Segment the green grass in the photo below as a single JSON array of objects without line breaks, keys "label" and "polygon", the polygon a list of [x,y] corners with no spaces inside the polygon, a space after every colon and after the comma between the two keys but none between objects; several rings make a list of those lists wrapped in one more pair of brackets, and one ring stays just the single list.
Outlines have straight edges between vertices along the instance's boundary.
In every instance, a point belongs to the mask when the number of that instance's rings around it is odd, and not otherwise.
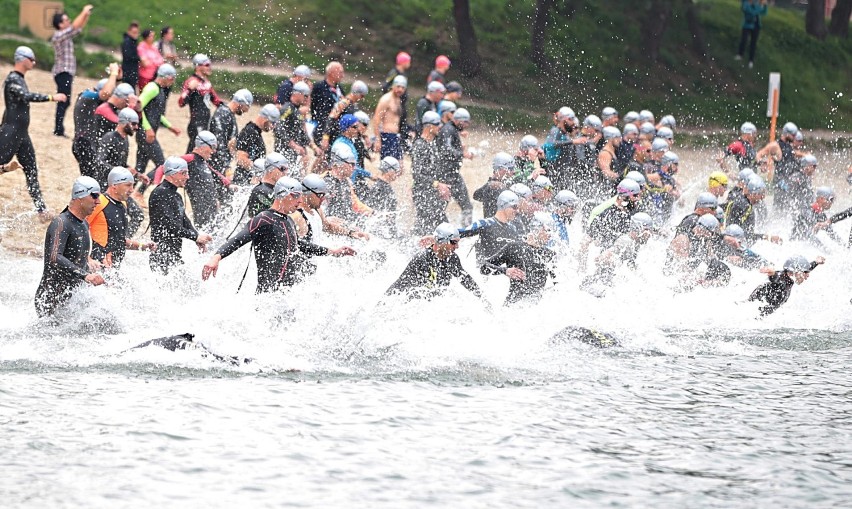
[{"label": "green grass", "polygon": [[[852,41],[832,39],[818,41],[805,34],[802,12],[771,8],[761,31],[755,70],[733,60],[740,31],[739,0],[694,0],[705,32],[708,59],[700,62],[691,50],[691,38],[680,2],[663,40],[659,62],[649,62],[640,43],[639,20],[648,1],[604,0],[583,3],[571,19],[552,13],[548,31],[548,53],[557,64],[552,76],[541,76],[529,60],[532,1],[478,0],[472,2],[472,14],[484,63],[482,77],[467,81],[451,70],[450,77],[464,82],[468,95],[495,104],[499,108],[473,108],[475,119],[495,128],[540,129],[549,125],[548,112],[566,103],[582,114],[599,111],[606,104],[621,110],[648,108],[660,114],[674,113],[682,125],[736,126],[747,119],[766,126],[766,93],[769,71],[782,72],[781,117],[807,128],[852,129],[852,102],[847,92],[852,88]],[[130,19],[157,30],[165,24],[175,26],[177,48],[187,54],[203,51],[212,57],[279,66],[284,76],[292,63],[306,63],[319,70],[331,58],[343,60],[350,74],[382,76],[400,48],[414,54],[411,82],[421,87],[435,54],[458,55],[451,0],[330,0],[315,2],[248,0],[244,2],[197,0],[150,0],[143,4],[114,0],[99,1],[84,35],[86,41],[116,48]],[[226,93],[246,85],[261,100],[269,100],[280,78],[260,74],[216,72],[217,88]],[[102,56],[94,55],[80,65],[85,71],[97,72],[106,64]],[[0,30],[17,33],[16,15],[0,18]],[[0,0],[2,12],[17,13],[18,0]],[[68,0],[65,7],[73,16],[87,1]],[[46,46],[36,51],[44,63],[52,51]],[[371,94],[369,106],[378,99]]]}]

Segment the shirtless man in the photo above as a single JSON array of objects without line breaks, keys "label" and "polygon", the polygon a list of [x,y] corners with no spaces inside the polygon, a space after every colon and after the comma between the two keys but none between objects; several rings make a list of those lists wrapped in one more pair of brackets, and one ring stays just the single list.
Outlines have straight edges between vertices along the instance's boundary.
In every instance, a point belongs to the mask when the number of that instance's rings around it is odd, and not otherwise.
[{"label": "shirtless man", "polygon": [[402,115],[402,98],[407,88],[407,79],[403,76],[398,76],[393,79],[391,90],[382,96],[377,105],[372,123],[375,135],[374,151],[379,152],[382,159],[389,156],[402,161],[402,150],[400,136],[400,119]]}]

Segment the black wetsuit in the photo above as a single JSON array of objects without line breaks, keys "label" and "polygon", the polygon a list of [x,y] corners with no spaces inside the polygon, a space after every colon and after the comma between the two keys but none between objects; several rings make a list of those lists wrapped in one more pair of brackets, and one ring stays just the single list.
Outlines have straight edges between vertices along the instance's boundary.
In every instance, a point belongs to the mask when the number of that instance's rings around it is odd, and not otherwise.
[{"label": "black wetsuit", "polygon": [[270,292],[285,286],[291,286],[298,281],[300,264],[297,259],[301,250],[312,255],[327,255],[327,249],[307,242],[300,242],[292,218],[274,210],[267,209],[251,219],[247,225],[218,249],[216,253],[225,258],[247,243],[251,242],[258,270],[258,280],[257,293]]},{"label": "black wetsuit", "polygon": [[239,131],[237,124],[236,116],[230,109],[227,104],[222,103],[218,106],[211,118],[209,124],[209,130],[217,138],[217,148],[210,159],[210,164],[214,169],[223,174],[229,169],[232,158],[231,152],[228,147],[231,140],[236,140]]},{"label": "black wetsuit", "polygon": [[126,253],[126,241],[128,237],[128,210],[122,202],[113,199],[105,193],[103,195],[108,201],[107,205],[101,210],[107,225],[107,240],[105,245],[100,245],[97,241],[93,239],[92,244],[91,257],[96,260],[103,262],[107,254],[111,254],[112,260],[112,264],[116,267],[120,265]]},{"label": "black wetsuit", "polygon": [[289,78],[282,81],[277,90],[274,100],[275,104],[282,105],[287,104],[290,100],[294,86],[294,83]]},{"label": "black wetsuit", "polygon": [[[832,215],[829,219],[830,223],[833,224],[837,222],[841,221],[851,216],[852,216],[852,206],[850,208]],[[848,246],[852,247],[852,230],[850,230],[850,234],[848,244]]]},{"label": "black wetsuit", "polygon": [[100,138],[97,133],[97,127],[98,119],[95,115],[95,111],[101,102],[98,93],[92,90],[83,90],[78,96],[74,105],[73,118],[75,131],[72,146],[72,153],[80,166],[80,174],[98,179],[96,172],[96,157],[97,143]]},{"label": "black wetsuit", "polygon": [[46,102],[50,99],[47,95],[29,92],[24,75],[14,70],[9,73],[4,83],[4,99],[6,107],[0,127],[0,165],[9,163],[13,157],[17,156],[18,162],[22,165],[28,191],[37,211],[42,212],[47,208],[43,199],[38,179],[38,172],[35,151],[28,130],[30,119],[30,102]]},{"label": "black wetsuit", "polygon": [[283,108],[280,119],[275,125],[273,131],[275,140],[274,145],[275,151],[283,155],[293,164],[297,159],[299,155],[288,145],[291,141],[302,147],[306,147],[310,145],[310,141],[305,130],[305,120],[299,112],[299,106],[288,102]]},{"label": "black wetsuit", "polygon": [[[768,277],[769,281],[757,287],[751,294],[748,300],[753,301],[758,300],[767,304],[760,308],[760,316],[766,316],[773,313],[788,300],[795,282],[785,270]],[[811,262],[809,270],[813,270],[819,265],[815,262]]]},{"label": "black wetsuit", "polygon": [[380,220],[385,233],[394,238],[398,233],[396,225],[396,214],[398,210],[398,202],[394,190],[390,184],[382,180],[376,180],[371,187],[364,184],[355,184],[356,194],[365,204],[379,213],[386,214]]},{"label": "black wetsuit", "polygon": [[462,267],[459,257],[454,252],[446,259],[440,260],[431,248],[419,253],[410,261],[400,276],[386,291],[387,295],[406,293],[409,298],[431,298],[440,294],[443,288],[448,287],[453,278],[459,278],[461,285],[476,295],[481,297],[481,292],[478,286],[471,276]]},{"label": "black wetsuit", "polygon": [[[255,122],[248,122],[237,136],[236,151],[243,151],[248,154],[249,162],[266,156],[266,147],[262,137],[262,130]],[[240,185],[245,185],[249,184],[252,176],[251,169],[238,166],[234,174],[234,183]]]},{"label": "black wetsuit", "polygon": [[257,215],[261,212],[270,208],[274,200],[273,193],[275,185],[263,182],[261,182],[252,189],[247,205],[247,212],[249,217],[253,217]]},{"label": "black wetsuit", "polygon": [[432,111],[437,113],[437,104],[433,102],[426,97],[421,97],[416,104],[415,131],[418,136],[422,133],[422,118],[424,113],[428,111]]},{"label": "black wetsuit", "polygon": [[133,38],[125,33],[123,37],[123,41],[121,46],[122,60],[122,70],[123,82],[130,84],[136,89],[139,78],[139,72],[140,58],[138,54],[138,39]]},{"label": "black wetsuit", "polygon": [[213,173],[206,160],[196,154],[189,154],[183,157],[188,160],[189,177],[185,186],[186,193],[192,206],[194,224],[202,229],[214,223],[218,209],[218,188],[222,185],[217,182],[217,178]]},{"label": "black wetsuit", "polygon": [[107,179],[109,173],[113,167],[128,167],[127,161],[129,154],[129,139],[114,130],[107,133],[100,139],[96,156],[96,171],[94,177],[100,184],[102,189],[106,189]]},{"label": "black wetsuit", "polygon": [[480,269],[482,274],[505,274],[508,268],[517,268],[523,270],[525,274],[525,280],[511,279],[508,294],[505,301],[505,306],[530,297],[537,298],[546,284],[548,277],[552,278],[556,276],[550,266],[554,253],[545,247],[535,247],[523,242],[511,242],[503,247],[498,253],[487,259]]},{"label": "black wetsuit", "polygon": [[740,138],[731,143],[724,151],[725,156],[733,155],[738,165],[738,169],[741,170],[745,168],[756,168],[756,152],[752,144]]},{"label": "black wetsuit", "polygon": [[744,194],[738,194],[733,200],[729,200],[725,210],[725,225],[737,224],[741,226],[744,231],[749,244],[766,237],[766,234],[755,232],[755,208],[748,200]]},{"label": "black wetsuit", "polygon": [[118,123],[118,115],[121,109],[107,102],[101,104],[95,109],[94,116],[94,140],[100,140],[103,136],[105,134],[115,129]]},{"label": "black wetsuit", "polygon": [[574,172],[575,178],[574,185],[576,194],[582,199],[600,199],[602,193],[600,180],[598,176],[601,173],[597,167],[597,160],[604,143],[603,138],[597,143],[590,140],[583,144],[578,144],[574,145],[575,156],[574,167]]},{"label": "black wetsuit", "polygon": [[[335,105],[343,96],[339,85],[332,87],[325,79],[314,84],[311,95],[311,115],[316,124],[313,136],[314,140],[318,143],[326,133],[325,131],[330,113]],[[333,142],[333,137],[328,139]]]},{"label": "black wetsuit", "polygon": [[149,264],[152,270],[164,273],[168,273],[171,267],[183,263],[181,253],[183,239],[196,240],[198,236],[198,232],[186,215],[183,201],[174,184],[164,180],[151,194],[149,198],[149,206],[151,239],[158,244],[158,249],[150,253]]},{"label": "black wetsuit", "polygon": [[351,182],[349,179],[340,179],[336,178],[330,174],[327,174],[324,179],[329,189],[326,200],[326,212],[328,216],[338,217],[350,222],[354,222],[360,219],[358,214],[354,211],[353,204]]},{"label": "black wetsuit", "polygon": [[[207,129],[211,119],[211,113],[209,108],[205,101],[205,98],[210,101],[214,108],[222,104],[210,81],[196,74],[192,74],[184,83],[179,105],[188,104],[190,111],[190,117],[186,133],[189,139],[189,143],[187,147],[187,153],[191,152],[195,145],[195,138],[199,132]],[[198,85],[196,89],[188,89],[187,84],[193,78],[197,79]]]},{"label": "black wetsuit", "polygon": [[478,235],[479,239],[475,245],[477,261],[477,263],[482,264],[488,259],[495,255],[507,244],[519,240],[519,234],[516,227],[513,223],[505,223],[500,221],[494,217],[490,217],[475,222],[467,228],[462,229],[459,233],[462,238]]},{"label": "black wetsuit", "polygon": [[440,181],[449,185],[453,199],[457,202],[463,213],[472,211],[472,205],[466,184],[461,175],[460,171],[463,161],[464,153],[460,134],[461,130],[451,121],[442,126],[436,137],[436,143],[438,150],[438,168],[441,176]]},{"label": "black wetsuit", "polygon": [[482,202],[483,216],[487,217],[491,217],[497,212],[497,199],[500,193],[501,193],[509,188],[504,182],[490,178],[487,182],[473,193],[473,199]]},{"label": "black wetsuit", "polygon": [[573,146],[572,133],[565,131],[558,126],[554,125],[550,130],[543,146],[545,153],[547,165],[547,174],[556,189],[560,190],[573,188],[575,181],[572,177],[572,168],[575,153]]},{"label": "black wetsuit", "polygon": [[[794,217],[801,211],[807,209],[810,204],[813,203],[815,197],[812,182],[812,178],[807,175],[801,170],[793,170],[783,181],[785,188],[783,192],[777,191],[773,204],[778,204]],[[780,203],[783,199],[785,203]]]},{"label": "black wetsuit", "polygon": [[[810,242],[819,246],[823,246],[817,237],[813,227],[818,223],[823,223],[829,221],[826,213],[814,205],[801,211],[797,216],[790,236],[790,240],[802,240]],[[823,229],[829,237],[837,243],[842,244],[841,239],[833,229],[830,222],[828,227]]]},{"label": "black wetsuit", "polygon": [[44,256],[44,268],[42,277],[35,295],[35,308],[40,317],[51,315],[70,298],[74,289],[82,284],[88,273],[88,257],[90,249],[90,238],[88,224],[83,220],[78,218],[66,208],[52,220],[45,235]]},{"label": "black wetsuit", "polygon": [[628,231],[632,210],[634,207],[629,204],[623,208],[614,204],[607,208],[594,218],[588,225],[588,234],[604,249],[610,247],[620,236]]},{"label": "black wetsuit", "polygon": [[[705,281],[713,281],[721,285],[727,285],[731,276],[730,268],[718,259],[723,255],[723,250],[719,248],[724,242],[721,234],[717,234],[707,237],[696,235],[692,228],[685,231],[678,230],[678,235],[682,234],[686,236],[689,242],[688,259],[679,261],[682,269],[694,270],[702,263],[707,263],[707,269],[704,276]],[[670,249],[666,256],[664,267],[664,274],[671,274],[676,265],[676,259]],[[683,220],[688,222],[689,216]]]},{"label": "black wetsuit", "polygon": [[412,199],[416,216],[414,228],[414,233],[423,235],[430,234],[440,224],[448,221],[445,211],[446,203],[439,195],[437,190],[433,187],[433,182],[440,179],[437,162],[437,151],[434,140],[430,142],[422,138],[416,138],[412,144],[411,150],[412,168]]}]

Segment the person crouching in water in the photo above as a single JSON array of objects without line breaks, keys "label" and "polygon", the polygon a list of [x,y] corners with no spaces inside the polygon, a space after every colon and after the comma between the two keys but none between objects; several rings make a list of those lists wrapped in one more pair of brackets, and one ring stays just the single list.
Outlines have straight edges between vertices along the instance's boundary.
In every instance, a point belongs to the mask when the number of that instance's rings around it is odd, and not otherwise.
[{"label": "person crouching in water", "polygon": [[822,257],[818,257],[811,263],[803,256],[795,256],[790,258],[785,262],[782,270],[767,269],[763,270],[769,277],[769,281],[757,287],[748,298],[749,301],[761,301],[767,305],[760,307],[760,316],[766,316],[773,313],[789,299],[794,284],[803,284],[809,277],[809,273],[826,260]]},{"label": "person crouching in water", "polygon": [[551,241],[550,229],[553,225],[553,220],[548,212],[536,212],[530,224],[530,231],[524,236],[523,241],[514,241],[507,244],[496,254],[487,259],[480,267],[481,273],[485,275],[504,274],[510,279],[510,287],[504,305],[508,306],[526,299],[532,302],[538,301],[549,277],[553,279],[555,275],[552,267],[552,263],[555,253],[545,246]]}]

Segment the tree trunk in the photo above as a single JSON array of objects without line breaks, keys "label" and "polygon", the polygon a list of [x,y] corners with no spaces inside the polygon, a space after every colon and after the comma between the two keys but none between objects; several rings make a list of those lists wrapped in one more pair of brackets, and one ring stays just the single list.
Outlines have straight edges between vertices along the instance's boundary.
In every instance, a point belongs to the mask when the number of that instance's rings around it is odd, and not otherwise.
[{"label": "tree trunk", "polygon": [[652,0],[650,7],[643,19],[641,26],[644,43],[644,47],[647,55],[650,60],[655,61],[659,59],[659,52],[663,37],[668,27],[668,24],[671,17],[673,6],[671,0]]},{"label": "tree trunk", "polygon": [[460,59],[459,66],[462,74],[467,77],[475,77],[480,73],[481,67],[481,58],[478,53],[477,42],[474,28],[471,21],[469,0],[453,0],[453,12],[455,20],[460,52]]},{"label": "tree trunk", "polygon": [[701,24],[695,4],[693,0],[684,0],[685,6],[688,29],[692,36],[692,44],[693,50],[701,62],[706,60],[706,50],[707,46],[703,28]]},{"label": "tree trunk", "polygon": [[545,51],[546,41],[546,33],[550,9],[555,5],[555,0],[537,0],[531,30],[531,59],[541,73],[549,73],[552,69],[552,64]]},{"label": "tree trunk", "polygon": [[810,35],[815,37],[820,40],[824,39],[826,35],[825,14],[825,0],[809,0],[805,20],[806,32]]},{"label": "tree trunk", "polygon": [[850,16],[852,16],[852,0],[838,0],[831,14],[831,18],[830,22],[829,31],[831,35],[844,38],[848,38],[850,20]]}]

